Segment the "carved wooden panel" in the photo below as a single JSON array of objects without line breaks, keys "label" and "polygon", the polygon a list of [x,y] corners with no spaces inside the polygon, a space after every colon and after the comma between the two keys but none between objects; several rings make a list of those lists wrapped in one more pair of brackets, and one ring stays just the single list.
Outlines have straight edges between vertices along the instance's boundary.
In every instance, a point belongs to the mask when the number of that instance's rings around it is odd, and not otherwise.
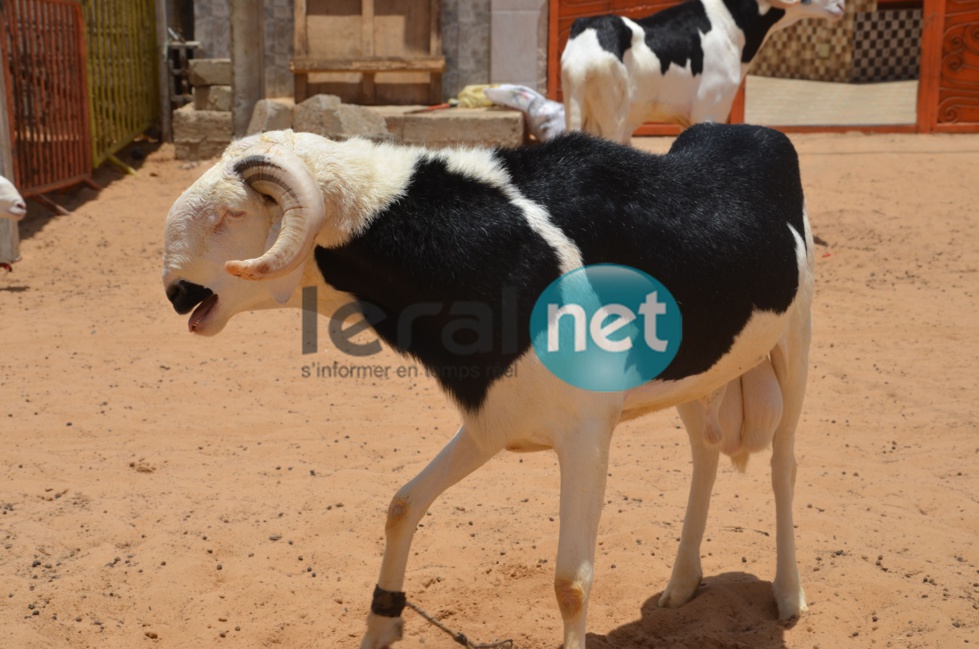
[{"label": "carved wooden panel", "polygon": [[941,63],[939,78],[937,122],[941,124],[979,124],[979,0],[946,0],[941,46]]}]

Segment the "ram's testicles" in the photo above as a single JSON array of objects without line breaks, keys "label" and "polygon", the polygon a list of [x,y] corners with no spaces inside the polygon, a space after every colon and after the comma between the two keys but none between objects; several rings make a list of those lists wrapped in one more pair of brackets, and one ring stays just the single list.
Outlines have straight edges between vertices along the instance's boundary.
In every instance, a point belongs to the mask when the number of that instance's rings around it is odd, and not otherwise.
[{"label": "ram's testicles", "polygon": [[741,377],[744,407],[744,425],[741,438],[742,449],[748,453],[755,453],[768,447],[772,442],[775,430],[781,420],[783,407],[781,389],[770,361],[767,357],[764,361]]}]

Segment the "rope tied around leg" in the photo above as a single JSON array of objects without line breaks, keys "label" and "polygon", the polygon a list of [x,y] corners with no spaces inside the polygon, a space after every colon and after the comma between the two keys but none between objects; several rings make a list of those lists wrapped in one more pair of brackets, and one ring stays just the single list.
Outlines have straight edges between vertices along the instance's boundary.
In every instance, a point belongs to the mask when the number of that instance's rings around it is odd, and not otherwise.
[{"label": "rope tied around leg", "polygon": [[405,607],[410,608],[430,623],[453,638],[455,642],[469,649],[512,649],[513,643],[509,639],[493,643],[479,644],[473,644],[462,632],[454,632],[439,622],[435,617],[430,615],[416,605],[406,600],[405,592],[388,591],[375,585],[371,606],[371,612],[382,617],[396,618],[400,617]]},{"label": "rope tied around leg", "polygon": [[414,611],[430,623],[450,636],[457,643],[469,649],[513,649],[513,643],[511,639],[504,640],[493,643],[474,644],[468,639],[466,635],[460,632],[454,632],[438,621],[435,617],[430,615],[416,605],[410,602],[406,602],[406,606]]}]

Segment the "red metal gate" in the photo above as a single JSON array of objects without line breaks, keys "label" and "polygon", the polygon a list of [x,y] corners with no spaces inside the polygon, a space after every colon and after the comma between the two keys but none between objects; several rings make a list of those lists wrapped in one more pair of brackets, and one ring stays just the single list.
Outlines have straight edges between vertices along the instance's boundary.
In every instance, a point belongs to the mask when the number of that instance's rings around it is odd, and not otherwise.
[{"label": "red metal gate", "polygon": [[0,43],[14,163],[14,181],[22,195],[31,196],[90,179],[92,168],[85,49],[85,36],[81,5],[71,0],[0,0]]}]

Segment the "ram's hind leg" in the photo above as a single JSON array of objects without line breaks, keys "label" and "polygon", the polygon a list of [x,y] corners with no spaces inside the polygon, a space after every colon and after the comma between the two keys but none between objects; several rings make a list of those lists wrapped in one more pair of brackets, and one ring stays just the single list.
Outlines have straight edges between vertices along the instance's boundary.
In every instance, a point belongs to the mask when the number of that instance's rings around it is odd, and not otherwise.
[{"label": "ram's hind leg", "polygon": [[659,606],[673,608],[681,606],[691,599],[699,586],[703,575],[700,557],[700,549],[706,525],[710,499],[717,471],[719,452],[717,447],[709,445],[705,437],[709,414],[703,403],[696,401],[680,405],[677,409],[683,421],[690,440],[693,463],[693,472],[686,514],[681,534],[681,538],[670,580],[659,601]]},{"label": "ram's hind leg", "polygon": [[471,434],[464,425],[449,443],[421,473],[398,491],[389,507],[386,525],[386,542],[382,565],[367,625],[367,631],[361,643],[361,649],[381,649],[401,639],[403,625],[400,615],[405,599],[402,589],[411,544],[417,525],[436,498],[447,489],[481,466],[501,449],[486,449],[475,442]]},{"label": "ram's hind leg", "polygon": [[628,73],[622,63],[610,56],[610,60],[604,61],[601,70],[590,73],[584,96],[584,117],[582,128],[585,132],[626,145],[631,145],[632,130],[628,123],[631,99],[630,95]]},{"label": "ram's hind leg", "polygon": [[801,584],[796,557],[793,514],[793,500],[797,466],[794,453],[795,433],[801,413],[807,378],[809,344],[811,336],[811,326],[808,316],[796,315],[790,330],[771,353],[771,360],[782,391],[783,405],[782,418],[774,433],[771,476],[776,506],[776,530],[777,558],[776,575],[772,585],[780,619],[789,619],[797,616],[808,608]]}]

